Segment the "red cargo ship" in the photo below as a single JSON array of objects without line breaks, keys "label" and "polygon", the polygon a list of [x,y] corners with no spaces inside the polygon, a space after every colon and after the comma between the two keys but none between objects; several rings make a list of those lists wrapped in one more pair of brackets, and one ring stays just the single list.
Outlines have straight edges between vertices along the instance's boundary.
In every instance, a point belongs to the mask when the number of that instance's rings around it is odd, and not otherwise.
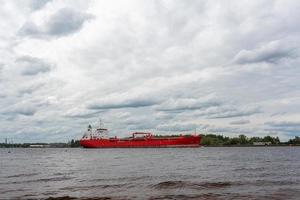
[{"label": "red cargo ship", "polygon": [[196,135],[190,135],[168,136],[155,136],[150,133],[142,132],[136,132],[132,133],[132,137],[124,138],[119,138],[115,137],[111,138],[108,137],[108,130],[100,127],[93,131],[91,126],[89,125],[88,129],[83,136],[80,141],[80,145],[85,148],[151,148],[174,147],[200,147],[200,136],[195,134]]}]

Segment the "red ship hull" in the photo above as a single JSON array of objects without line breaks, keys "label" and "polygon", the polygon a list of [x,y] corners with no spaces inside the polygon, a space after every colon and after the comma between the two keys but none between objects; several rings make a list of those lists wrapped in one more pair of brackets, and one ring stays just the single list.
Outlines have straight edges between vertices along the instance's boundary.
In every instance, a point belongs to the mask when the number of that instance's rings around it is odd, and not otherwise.
[{"label": "red ship hull", "polygon": [[93,139],[81,139],[80,141],[80,145],[85,148],[157,148],[180,147],[199,147],[200,145],[200,140],[201,140],[200,136],[190,135],[186,136],[168,137],[157,137],[153,136],[153,137],[131,138],[117,139],[119,138],[101,139],[97,138]]}]

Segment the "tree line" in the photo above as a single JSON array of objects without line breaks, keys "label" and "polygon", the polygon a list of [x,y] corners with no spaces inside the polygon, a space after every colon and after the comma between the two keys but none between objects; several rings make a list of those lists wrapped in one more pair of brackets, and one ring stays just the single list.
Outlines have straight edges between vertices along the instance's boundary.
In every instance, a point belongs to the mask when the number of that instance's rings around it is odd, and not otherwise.
[{"label": "tree line", "polygon": [[262,137],[248,137],[242,134],[236,137],[229,137],[221,135],[209,134],[202,134],[201,137],[201,144],[205,146],[227,146],[248,145],[252,145],[260,143],[262,145],[266,144],[271,145],[300,145],[300,139],[297,135],[294,139],[291,139],[287,142],[281,142],[279,138],[279,137],[266,136]]},{"label": "tree line", "polygon": [[295,145],[300,145],[300,137],[299,136],[295,136],[295,138],[294,139],[290,139],[288,142],[288,144]]}]

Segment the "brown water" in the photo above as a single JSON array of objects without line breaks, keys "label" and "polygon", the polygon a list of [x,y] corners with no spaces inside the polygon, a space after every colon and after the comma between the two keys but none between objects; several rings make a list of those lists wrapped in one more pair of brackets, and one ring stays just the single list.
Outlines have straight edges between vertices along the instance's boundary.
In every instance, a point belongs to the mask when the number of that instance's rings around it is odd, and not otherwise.
[{"label": "brown water", "polygon": [[0,149],[0,199],[127,199],[222,199],[300,199],[300,147],[248,147],[214,148],[155,149],[83,149],[79,148],[73,149]]}]

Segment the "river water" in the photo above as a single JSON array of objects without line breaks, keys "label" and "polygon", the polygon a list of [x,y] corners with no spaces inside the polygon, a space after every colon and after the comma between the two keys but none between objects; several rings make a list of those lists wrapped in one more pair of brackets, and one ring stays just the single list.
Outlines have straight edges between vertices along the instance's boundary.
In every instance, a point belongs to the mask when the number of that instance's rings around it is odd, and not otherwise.
[{"label": "river water", "polygon": [[300,199],[300,147],[294,147],[206,147],[202,148],[135,149],[112,149],[52,148],[28,148],[0,149],[0,199],[110,199],[149,199],[153,200],[162,199],[256,199]]}]

